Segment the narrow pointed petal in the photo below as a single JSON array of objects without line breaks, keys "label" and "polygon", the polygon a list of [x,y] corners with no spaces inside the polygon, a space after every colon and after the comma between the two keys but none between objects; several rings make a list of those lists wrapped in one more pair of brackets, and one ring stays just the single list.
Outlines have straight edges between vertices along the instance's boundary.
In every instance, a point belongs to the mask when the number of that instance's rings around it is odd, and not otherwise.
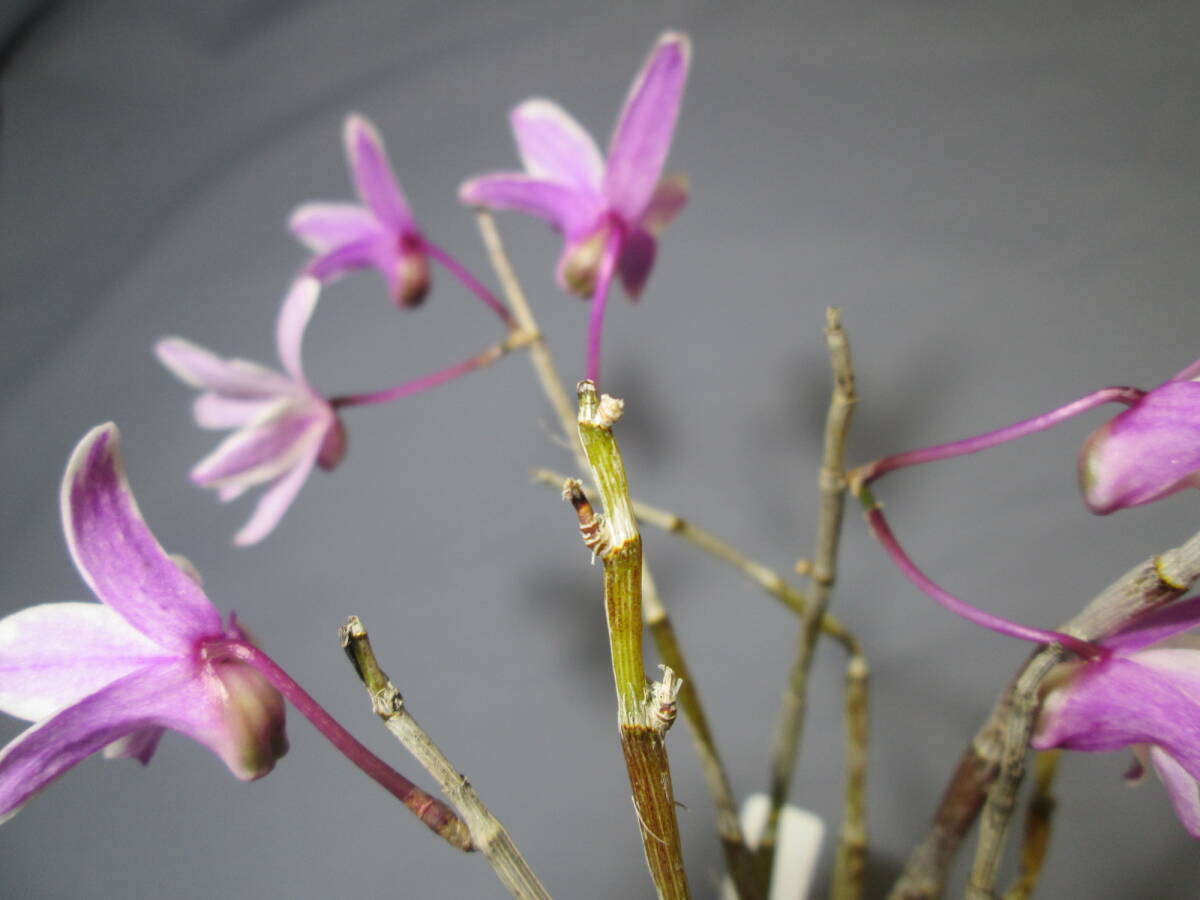
[{"label": "narrow pointed petal", "polygon": [[1200,627],[1200,596],[1175,603],[1142,618],[1120,632],[1102,641],[1103,645],[1125,655]]},{"label": "narrow pointed petal", "polygon": [[610,204],[630,223],[639,220],[646,208],[662,173],[679,113],[691,58],[691,41],[685,34],[670,32],[662,34],[632,86],[616,125],[610,144],[604,190]]},{"label": "narrow pointed petal", "polygon": [[1168,753],[1160,747],[1151,747],[1149,755],[1156,772],[1162,782],[1169,792],[1175,812],[1192,837],[1200,839],[1200,790],[1194,777]]},{"label": "narrow pointed petal", "polygon": [[215,392],[227,397],[250,400],[272,398],[280,393],[289,391],[291,383],[280,374],[258,364],[240,359],[226,360],[183,338],[169,337],[158,341],[155,346],[155,352],[161,363],[183,382],[199,389]]},{"label": "narrow pointed petal", "polygon": [[335,280],[352,271],[374,266],[376,249],[380,242],[380,236],[376,235],[333,248],[313,258],[305,268],[304,273],[324,283]]},{"label": "narrow pointed petal", "polygon": [[276,413],[257,425],[246,427],[229,436],[193,468],[191,475],[193,481],[203,486],[223,486],[227,484],[253,485],[274,478],[293,465],[299,454],[298,447],[304,437],[316,430],[323,430],[318,415],[311,410],[294,408],[285,404],[280,406]]},{"label": "narrow pointed petal", "polygon": [[1104,514],[1123,508],[1149,503],[1193,485],[1200,479],[1200,381],[1170,381],[1149,392],[1133,406],[1113,418],[1090,437],[1080,454],[1080,478],[1086,503],[1093,512]]},{"label": "narrow pointed petal", "polygon": [[234,538],[234,543],[239,546],[247,546],[257,543],[267,536],[278,524],[305,483],[315,464],[324,439],[323,435],[320,440],[313,442],[295,464],[272,484],[260,498],[252,516]]},{"label": "narrow pointed petal", "polygon": [[44,604],[21,610],[0,620],[0,711],[28,721],[40,720],[76,702],[124,676],[151,663],[174,658],[109,607],[97,602]]},{"label": "narrow pointed petal", "polygon": [[602,156],[593,139],[568,112],[552,101],[536,98],[524,102],[513,110],[510,119],[519,154],[529,176],[557,182],[599,195],[604,168]]},{"label": "narrow pointed petal", "polygon": [[285,370],[298,384],[307,386],[302,367],[302,344],[305,331],[317,304],[320,292],[320,282],[311,277],[299,277],[283,301],[278,316],[276,328],[276,338],[278,354]]},{"label": "narrow pointed petal", "polygon": [[518,173],[496,173],[478,177],[463,184],[458,192],[462,203],[473,206],[482,206],[497,210],[514,210],[526,213],[547,221],[569,238],[591,229],[602,212],[599,202],[590,194],[564,185]]},{"label": "narrow pointed petal", "polygon": [[115,425],[108,423],[90,431],[75,449],[65,472],[60,497],[64,529],[69,550],[80,573],[97,597],[161,647],[178,650],[192,647],[197,638],[221,633],[221,616],[200,588],[175,565],[148,529],[127,482],[119,451],[119,437]]},{"label": "narrow pointed petal", "polygon": [[313,251],[319,253],[369,238],[378,233],[380,229],[379,222],[372,212],[357,204],[333,203],[308,203],[297,208],[289,217],[288,226],[295,236]]},{"label": "narrow pointed petal", "polygon": [[690,183],[688,177],[681,173],[674,173],[666,176],[659,182],[640,220],[641,227],[648,231],[656,237],[676,218],[686,205],[690,190]]},{"label": "narrow pointed petal", "polygon": [[349,166],[360,198],[385,225],[397,232],[415,230],[415,225],[407,202],[395,178],[380,136],[372,123],[360,114],[350,114],[345,120],[343,136]]},{"label": "narrow pointed petal", "polygon": [[630,233],[623,242],[619,262],[619,273],[626,292],[632,300],[638,300],[652,269],[656,254],[656,239],[648,232],[640,229]]},{"label": "narrow pointed petal", "polygon": [[252,400],[231,399],[214,393],[203,393],[193,400],[193,417],[199,427],[217,430],[243,427],[259,418],[276,403],[276,398]]}]

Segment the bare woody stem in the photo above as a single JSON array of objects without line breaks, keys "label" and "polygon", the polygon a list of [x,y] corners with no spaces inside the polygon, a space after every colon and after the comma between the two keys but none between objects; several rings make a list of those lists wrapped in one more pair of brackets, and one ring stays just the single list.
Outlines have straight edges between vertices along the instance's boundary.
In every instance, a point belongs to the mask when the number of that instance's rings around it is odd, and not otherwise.
[{"label": "bare woody stem", "polygon": [[377,661],[366,630],[357,616],[351,616],[340,631],[342,645],[370,696],[373,710],[389,730],[435,779],[460,812],[475,847],[483,853],[499,879],[511,895],[519,900],[550,900],[550,896],[541,884],[498,819],[487,809],[468,780],[459,773],[428,735],[408,712],[400,693],[391,682]]},{"label": "bare woody stem", "polygon": [[[777,722],[769,788],[770,807],[761,849],[764,854],[774,854],[779,815],[791,785],[806,712],[807,686],[818,635],[830,601],[836,577],[837,552],[843,515],[846,484],[844,463],[846,438],[857,397],[849,344],[841,324],[839,310],[827,308],[825,333],[833,375],[833,387],[825,424],[823,457],[820,475],[820,506],[816,548],[813,558],[809,599],[798,640],[796,654]],[[848,881],[838,889],[841,896],[852,897],[861,891],[861,884]],[[862,874],[863,866],[849,866],[842,869],[843,877],[852,878]]]},{"label": "bare woody stem", "polygon": [[229,652],[258,671],[340,752],[369,777],[398,799],[427,827],[457,849],[468,851],[475,849],[468,828],[447,805],[419,788],[360,743],[270,657],[257,647],[242,642],[230,643]]},{"label": "bare woody stem", "polygon": [[1005,900],[1030,900],[1038,882],[1049,846],[1054,812],[1057,804],[1052,792],[1053,783],[1057,772],[1061,751],[1057,749],[1038,753],[1035,760],[1035,781],[1034,792],[1029,802],[1021,851],[1020,869],[1017,879],[1005,894]]},{"label": "bare woody stem", "polygon": [[[716,809],[718,830],[728,869],[742,900],[754,900],[765,895],[765,888],[749,858],[729,783],[701,702],[695,679],[685,661],[667,610],[662,603],[643,553],[643,585],[646,623],[659,652],[669,666],[682,674],[679,699]],[[493,266],[521,330],[537,336],[529,343],[530,358],[544,393],[558,417],[563,439],[572,450],[579,473],[588,473],[590,467],[579,439],[575,411],[513,267],[504,249],[492,215],[482,209],[477,215],[478,225]],[[561,487],[565,476],[554,476],[552,486]]]},{"label": "bare woody stem", "polygon": [[[980,852],[991,856],[1003,849],[1004,807],[1011,809],[1011,797],[1019,785],[1026,745],[1007,746],[1028,736],[1027,728],[1037,710],[1036,693],[1041,681],[1060,657],[1060,649],[1046,646],[1036,652],[995,705],[988,718],[967,747],[937,809],[930,830],[914,850],[889,896],[893,900],[930,900],[941,895],[957,850],[991,794],[997,814],[985,821],[986,839],[981,837]],[[1200,576],[1200,532],[1179,547],[1136,565],[1092,600],[1085,609],[1059,630],[1085,640],[1097,640],[1114,633],[1130,621],[1181,598]],[[1010,724],[1016,708],[1029,720],[1019,728]],[[984,860],[979,873],[992,866],[990,860]],[[976,890],[991,890],[976,879]],[[992,837],[999,830],[1001,841]]]},{"label": "bare woody stem", "polygon": [[593,383],[587,380],[579,385],[579,436],[604,504],[604,519],[598,518],[576,480],[568,481],[563,494],[575,508],[585,543],[603,563],[606,612],[617,701],[619,731],[648,866],[660,900],[684,900],[690,896],[684,867],[668,758],[664,738],[675,714],[676,678],[671,669],[665,669],[663,681],[648,691],[642,659],[642,542],[633,514],[623,462],[610,426],[620,417],[622,403],[606,395],[599,398]]}]

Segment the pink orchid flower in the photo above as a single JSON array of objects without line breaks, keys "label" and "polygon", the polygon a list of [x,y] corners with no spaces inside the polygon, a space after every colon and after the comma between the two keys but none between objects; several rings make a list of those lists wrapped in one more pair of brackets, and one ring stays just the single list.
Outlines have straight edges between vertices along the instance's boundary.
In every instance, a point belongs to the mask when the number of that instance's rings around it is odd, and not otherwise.
[{"label": "pink orchid flower", "polygon": [[417,226],[405,197],[392,171],[383,142],[373,124],[360,114],[350,114],[344,119],[343,138],[348,165],[362,205],[320,202],[304,204],[291,213],[288,224],[295,236],[317,254],[306,268],[306,273],[323,282],[335,279],[351,270],[373,267],[383,275],[396,306],[411,307],[420,304],[428,291],[430,280],[425,241]]},{"label": "pink orchid flower", "polygon": [[1169,793],[1177,816],[1193,837],[1200,837],[1200,636],[1186,633],[1200,625],[1200,596],[1164,608],[1100,643],[1113,653],[1102,660],[1062,663],[1048,678],[1032,746],[1038,749],[1062,748],[1094,752],[1132,747],[1141,760],[1148,759]]},{"label": "pink orchid flower", "polygon": [[1191,487],[1200,485],[1200,366],[1199,360],[1173,378],[1142,396],[1090,436],[1083,446],[1079,462],[1080,480],[1086,504],[1095,513],[1106,514],[1116,510],[1149,503]]},{"label": "pink orchid flower", "polygon": [[236,534],[235,543],[242,546],[259,542],[276,527],[316,464],[328,470],[336,466],[345,454],[345,431],[332,405],[308,384],[301,365],[302,338],[318,299],[320,284],[312,277],[300,277],[284,300],[278,316],[276,334],[278,351],[286,375],[240,359],[223,359],[179,337],[161,339],[154,348],[161,362],[182,381],[203,391],[193,406],[195,420],[201,428],[237,429],[192,469],[191,477],[197,484],[217,490],[221,501],[230,501],[257,484],[270,484],[246,525]]},{"label": "pink orchid flower", "polygon": [[560,286],[593,301],[588,377],[597,381],[601,324],[611,278],[616,273],[632,299],[639,298],[655,260],[657,236],[678,214],[687,202],[688,186],[684,176],[661,177],[681,105],[691,57],[691,42],[685,34],[668,32],[661,35],[631,87],[612,134],[606,161],[590,135],[563,108],[546,99],[530,99],[512,110],[511,123],[525,173],[503,172],[476,177],[460,186],[460,199],[467,204],[501,210],[518,210],[548,221],[566,241],[555,272]]},{"label": "pink orchid flower", "polygon": [[0,620],[0,711],[36,722],[0,751],[0,822],[14,815],[28,799],[76,764],[99,751],[148,763],[166,729],[181,732],[212,750],[240,780],[265,776],[287,749],[282,696],[259,672],[239,660],[238,651],[256,652],[233,618],[226,626],[187,562],[168,556],[145,524],[128,484],[119,454],[117,428],[110,423],[89,431],[72,454],[61,487],[61,509],[67,542],[77,569],[101,603],[53,603],[30,607]]}]

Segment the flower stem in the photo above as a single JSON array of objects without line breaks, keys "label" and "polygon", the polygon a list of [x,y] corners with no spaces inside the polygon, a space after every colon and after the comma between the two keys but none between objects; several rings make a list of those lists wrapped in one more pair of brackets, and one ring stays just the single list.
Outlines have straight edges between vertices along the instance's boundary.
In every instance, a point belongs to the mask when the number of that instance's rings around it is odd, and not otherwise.
[{"label": "flower stem", "polygon": [[606,611],[618,712],[618,724],[647,863],[660,900],[686,900],[690,895],[684,868],[670,772],[664,737],[675,715],[674,673],[666,669],[663,681],[649,695],[642,660],[642,543],[633,514],[623,462],[611,429],[623,405],[609,396],[599,397],[594,384],[587,380],[579,385],[579,435],[604,504],[604,520],[597,517],[577,480],[569,480],[563,494],[575,507],[585,543],[603,563]]},{"label": "flower stem", "polygon": [[[837,309],[830,306],[826,312],[826,340],[833,377],[833,385],[825,424],[823,456],[819,480],[821,500],[809,598],[798,640],[796,653],[778,717],[772,757],[769,788],[770,808],[760,849],[766,870],[773,869],[779,816],[791,786],[806,714],[808,682],[819,632],[831,598],[837,570],[837,554],[843,517],[846,483],[844,463],[846,439],[857,398],[850,348]],[[856,889],[852,884],[844,884],[843,896],[854,896]],[[862,866],[842,869],[845,876],[862,871]]]},{"label": "flower stem", "polygon": [[604,318],[610,290],[622,239],[622,230],[614,225],[608,233],[600,263],[590,311],[587,354],[587,379],[598,385],[599,381],[602,335]]},{"label": "flower stem", "polygon": [[426,390],[452,380],[480,368],[490,365],[511,351],[530,342],[532,336],[518,329],[503,341],[492,345],[473,357],[449,367],[393,387],[373,392],[335,397],[329,403],[335,408],[381,404],[391,402]]},{"label": "flower stem", "polygon": [[458,808],[470,832],[473,845],[483,853],[499,879],[512,896],[518,900],[550,900],[550,895],[543,887],[503,826],[484,804],[471,784],[457,770],[408,711],[402,696],[379,665],[365,628],[357,617],[352,615],[340,631],[342,644],[371,698],[373,709],[389,730],[438,782],[442,790]]},{"label": "flower stem", "polygon": [[506,306],[462,264],[446,250],[424,238],[422,244],[424,251],[494,311],[511,331],[515,331],[518,326],[512,314]]},{"label": "flower stem", "polygon": [[867,520],[872,533],[904,575],[920,590],[948,610],[976,624],[999,633],[1040,644],[1058,644],[1088,659],[1103,658],[1107,653],[1106,649],[1061,632],[1030,627],[988,613],[969,604],[942,588],[928,577],[912,562],[895,537],[880,507],[874,504],[865,492],[864,499]]},{"label": "flower stem", "polygon": [[890,471],[974,453],[1051,428],[1069,419],[1106,403],[1115,402],[1131,406],[1145,395],[1144,391],[1131,387],[1116,386],[1102,389],[1042,415],[974,437],[885,457],[855,469],[849,476],[856,494],[858,484],[868,484]]},{"label": "flower stem", "polygon": [[368,776],[398,799],[415,814],[420,821],[454,847],[466,851],[475,849],[467,826],[446,804],[419,788],[360,743],[285,671],[259,648],[243,642],[230,642],[230,651],[232,655],[256,669],[341,753]]},{"label": "flower stem", "polygon": [[1038,882],[1049,846],[1053,817],[1057,803],[1052,793],[1061,751],[1055,749],[1038,753],[1035,759],[1035,783],[1033,795],[1030,799],[1025,821],[1025,828],[1021,852],[1020,870],[1017,879],[1005,894],[1005,900],[1030,900]]}]

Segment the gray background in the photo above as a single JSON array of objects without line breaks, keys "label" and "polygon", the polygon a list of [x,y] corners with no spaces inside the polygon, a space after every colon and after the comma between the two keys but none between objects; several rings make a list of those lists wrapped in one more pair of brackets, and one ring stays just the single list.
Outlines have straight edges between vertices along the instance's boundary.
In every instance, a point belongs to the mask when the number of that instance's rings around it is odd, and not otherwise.
[{"label": "gray background", "polygon": [[[302,254],[281,225],[294,203],[351,196],[338,142],[341,117],[354,108],[376,119],[425,231],[483,273],[487,265],[470,217],[454,200],[462,177],[516,164],[505,113],[535,93],[559,99],[604,142],[628,82],[660,28],[690,30],[697,53],[670,165],[691,173],[694,202],[668,233],[643,304],[614,303],[607,332],[606,388],[629,401],[620,435],[637,495],[688,515],[783,570],[812,545],[819,436],[827,387],[821,308],[841,304],[856,351],[862,400],[851,452],[856,460],[977,432],[1031,415],[1111,382],[1153,386],[1196,357],[1198,16],[1193,2],[741,4],[118,2],[53,3],[29,30],[13,30],[34,4],[10,6],[0,168],[0,468],[0,610],[88,596],[63,549],[55,497],[65,456],[85,429],[108,418],[121,424],[133,487],[162,542],[196,562],[218,607],[237,610],[270,651],[375,750],[416,771],[376,723],[335,639],[345,614],[361,614],[412,708],[500,814],[551,891],[562,897],[650,897],[615,735],[598,580],[566,509],[551,492],[526,484],[529,466],[569,464],[541,425],[550,415],[524,358],[391,407],[349,413],[350,454],[334,476],[315,475],[276,534],[253,550],[228,545],[251,504],[223,507],[185,477],[214,439],[189,423],[190,394],[153,361],[152,340],[176,332],[225,353],[274,363],[272,317]],[[487,865],[443,847],[294,715],[291,755],[263,782],[238,784],[206,750],[173,734],[149,768],[92,760],[67,775],[0,831],[0,895],[44,898],[501,896]],[[1103,413],[989,454],[898,475],[880,487],[899,533],[930,572],[980,605],[1044,627],[1063,619],[1128,566],[1196,529],[1196,494],[1098,520],[1083,511],[1074,486],[1074,453]],[[945,615],[899,577],[851,514],[836,609],[866,643],[875,677],[870,813],[876,890],[885,886],[923,828],[954,759],[1027,648]],[[795,622],[748,583],[669,538],[649,533],[648,544],[740,794],[763,788],[778,692],[791,655]],[[1069,757],[1044,897],[1196,897],[1197,855],[1158,785],[1123,787],[1124,754]],[[323,302],[304,347],[311,380],[331,393],[378,387],[446,365],[495,339],[498,327],[477,302],[441,273],[426,308],[402,315],[389,307],[373,273],[343,281]],[[581,373],[586,305],[557,293],[550,272],[559,244],[541,223],[511,214],[500,223],[568,379]],[[840,654],[819,655],[813,707],[793,798],[836,823],[841,777]],[[671,741],[687,858],[698,895],[708,896],[719,864],[709,802],[683,730]],[[23,727],[4,719],[0,741]]]}]

